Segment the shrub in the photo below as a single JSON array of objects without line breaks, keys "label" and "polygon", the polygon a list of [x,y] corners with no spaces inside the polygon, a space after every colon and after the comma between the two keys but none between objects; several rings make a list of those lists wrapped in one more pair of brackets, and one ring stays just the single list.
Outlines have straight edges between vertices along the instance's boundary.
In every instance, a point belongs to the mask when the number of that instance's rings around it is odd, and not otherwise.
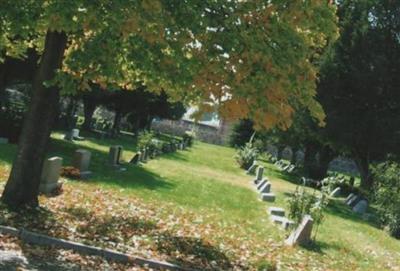
[{"label": "shrub", "polygon": [[194,131],[187,131],[183,134],[182,139],[183,137],[183,141],[185,141],[190,148],[192,146],[194,141],[195,135]]},{"label": "shrub", "polygon": [[328,199],[327,195],[324,190],[320,193],[316,194],[316,190],[312,193],[307,192],[304,186],[297,186],[295,191],[292,196],[288,199],[289,209],[289,218],[293,219],[295,225],[299,225],[305,215],[309,214],[312,218],[314,222],[314,238],[315,240],[319,225],[323,222],[324,216],[323,212],[325,208],[328,204]]},{"label": "shrub", "polygon": [[18,142],[18,139],[20,135],[22,128],[23,119],[29,102],[29,97],[22,92],[17,90],[11,89],[7,89],[4,94],[2,105],[0,108],[0,137],[4,137],[8,138],[10,142],[14,143]]},{"label": "shrub", "polygon": [[251,143],[247,143],[245,146],[239,149],[238,150],[236,155],[235,158],[240,167],[244,169],[248,169],[251,166],[258,156],[258,151],[257,149],[253,147]]},{"label": "shrub", "polygon": [[140,133],[138,137],[138,144],[137,144],[139,149],[141,150],[146,148],[150,146],[152,141],[154,137],[153,133],[151,132],[144,131]]},{"label": "shrub", "polygon": [[375,166],[372,170],[373,177],[375,182],[374,197],[374,202],[376,203],[378,211],[378,215],[381,221],[387,228],[392,236],[400,239],[400,165],[397,163],[388,161]]}]

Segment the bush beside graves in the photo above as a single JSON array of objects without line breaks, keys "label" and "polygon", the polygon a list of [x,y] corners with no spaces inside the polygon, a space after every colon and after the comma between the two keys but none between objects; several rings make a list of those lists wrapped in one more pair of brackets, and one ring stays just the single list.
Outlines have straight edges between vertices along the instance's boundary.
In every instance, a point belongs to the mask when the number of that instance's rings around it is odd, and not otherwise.
[{"label": "bush beside graves", "polygon": [[400,239],[400,169],[400,164],[393,162],[386,162],[378,165],[373,168],[373,176],[375,183],[374,195],[374,200],[378,208],[378,214],[382,223],[386,226],[391,235],[395,237]]},{"label": "bush beside graves", "polygon": [[295,225],[299,225],[305,215],[309,215],[312,217],[314,225],[314,239],[318,230],[318,226],[323,222],[324,216],[324,210],[328,203],[328,198],[327,194],[323,191],[320,193],[315,191],[312,193],[307,192],[304,186],[297,186],[295,191],[292,196],[288,198],[289,210],[289,216],[295,223]]},{"label": "bush beside graves", "polygon": [[240,167],[244,169],[248,169],[251,166],[258,156],[258,151],[257,149],[253,147],[251,143],[246,143],[246,145],[238,150],[236,154],[235,158]]}]

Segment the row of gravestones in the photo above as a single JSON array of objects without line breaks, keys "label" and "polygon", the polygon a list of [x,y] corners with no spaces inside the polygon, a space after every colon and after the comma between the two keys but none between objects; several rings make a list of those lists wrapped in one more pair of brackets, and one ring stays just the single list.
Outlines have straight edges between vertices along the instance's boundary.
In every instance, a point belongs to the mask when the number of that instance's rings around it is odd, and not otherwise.
[{"label": "row of gravestones", "polygon": [[289,173],[293,173],[296,168],[296,166],[292,164],[286,162],[282,160],[279,160],[275,162],[274,165],[278,167],[279,170],[284,171]]},{"label": "row of gravestones", "polygon": [[[355,213],[360,214],[365,214],[368,208],[368,200],[362,196],[352,193],[350,193],[345,200],[345,204],[351,208]],[[335,197],[339,197],[342,195],[342,191],[340,187],[337,187],[330,192],[330,197],[337,198]],[[339,183],[343,183],[346,181],[344,177],[339,177],[338,175],[334,175],[326,178],[321,182],[327,182],[331,181],[335,178],[339,178]]]},{"label": "row of gravestones", "polygon": [[[253,180],[253,184],[256,186],[256,190],[260,193],[262,201],[275,202],[275,194],[271,193],[271,183],[268,179],[263,177],[264,171],[264,167],[258,165],[255,160],[252,165],[247,171],[247,174],[256,174],[256,178]],[[300,223],[297,228],[293,230],[289,236],[285,241],[285,244],[291,246],[298,244],[306,244],[311,241],[311,237],[313,225],[313,220],[310,215],[305,215]],[[278,207],[268,207],[268,213],[272,222],[275,224],[279,225],[285,230],[293,228],[294,222],[289,219],[285,217],[285,209]]]},{"label": "row of gravestones", "polygon": [[352,193],[348,195],[348,196],[345,200],[345,204],[351,208],[353,209],[351,210],[358,214],[365,214],[368,208],[368,202],[363,196],[354,194],[355,193]]},{"label": "row of gravestones", "polygon": [[[41,193],[50,194],[62,185],[58,182],[63,163],[63,159],[60,157],[53,157],[48,159],[44,162],[41,179],[40,187],[39,189]],[[73,161],[73,167],[79,170],[79,179],[86,179],[91,176],[92,173],[89,169],[91,157],[91,152],[83,149],[79,149],[75,151]],[[108,164],[111,166],[120,170],[126,170],[122,166],[123,147],[119,145],[109,147],[109,153]],[[144,163],[150,158],[154,158],[156,154],[154,153],[150,155],[148,150],[145,149],[136,153],[129,163],[137,164]],[[170,151],[183,150],[187,148],[186,142],[184,143],[174,143],[173,148],[172,146]]]},{"label": "row of gravestones", "polygon": [[175,152],[178,150],[184,150],[188,148],[188,144],[187,141],[183,140],[182,142],[175,142],[163,143],[163,147],[161,149],[157,148],[148,148],[150,147],[143,148],[138,152],[135,155],[130,161],[130,163],[137,164],[141,163],[140,162],[144,163],[151,159],[155,158],[160,155],[164,153],[168,153]]}]

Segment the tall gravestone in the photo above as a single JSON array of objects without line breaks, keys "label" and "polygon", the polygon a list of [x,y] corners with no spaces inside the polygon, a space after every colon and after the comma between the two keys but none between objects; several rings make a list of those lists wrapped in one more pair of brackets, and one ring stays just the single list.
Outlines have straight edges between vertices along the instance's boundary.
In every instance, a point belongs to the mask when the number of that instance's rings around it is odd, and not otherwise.
[{"label": "tall gravestone", "polygon": [[84,178],[83,179],[90,177],[92,173],[89,169],[91,156],[91,152],[87,150],[81,149],[79,149],[75,151],[73,161],[73,166],[78,169],[79,169],[80,173],[80,178]]},{"label": "tall gravestone", "polygon": [[311,237],[313,226],[313,220],[310,215],[305,215],[302,220],[302,221],[295,231],[293,231],[287,239],[286,238],[285,244],[291,246],[298,244],[302,244],[303,245],[307,244],[311,242]]},{"label": "tall gravestone", "polygon": [[262,180],[264,171],[264,167],[262,166],[258,166],[256,174],[256,180],[260,181]]},{"label": "tall gravestone", "polygon": [[61,183],[58,182],[60,176],[63,160],[61,157],[53,157],[44,161],[39,188],[40,193],[48,194],[52,193],[57,188],[61,187]]},{"label": "tall gravestone", "polygon": [[121,165],[121,160],[120,160],[122,156],[123,150],[122,146],[116,145],[115,146],[111,146],[109,152],[109,164],[112,166],[117,167]]}]

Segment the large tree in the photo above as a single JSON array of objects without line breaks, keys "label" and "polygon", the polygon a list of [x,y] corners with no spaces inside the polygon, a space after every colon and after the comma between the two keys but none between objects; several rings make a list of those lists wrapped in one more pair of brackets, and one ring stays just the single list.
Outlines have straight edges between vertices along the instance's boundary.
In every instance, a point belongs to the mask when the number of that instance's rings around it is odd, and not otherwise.
[{"label": "large tree", "polygon": [[323,118],[322,109],[314,99],[316,67],[310,61],[325,44],[326,40],[336,36],[335,7],[327,1],[252,1],[226,0],[222,1],[206,0],[136,0],[94,1],[73,0],[21,1],[17,6],[13,0],[0,1],[0,48],[1,56],[12,53],[21,57],[26,47],[35,47],[41,55],[40,63],[34,78],[32,102],[25,120],[16,158],[2,198],[9,205],[36,205],[41,171],[54,117],[57,111],[60,94],[88,88],[93,82],[105,88],[116,87],[131,89],[136,82],[141,81],[151,89],[166,89],[171,96],[183,98],[199,104],[203,111],[210,107],[210,103],[218,103],[222,115],[233,117],[252,117],[258,126],[289,125],[293,111],[292,102],[296,101],[309,109],[315,117]]},{"label": "large tree", "polygon": [[326,121],[327,125],[324,129],[324,135],[332,146],[351,155],[355,160],[361,175],[361,186],[367,189],[371,188],[373,182],[370,172],[370,161],[383,158],[387,153],[398,153],[400,144],[399,136],[400,130],[400,76],[400,44],[399,40],[400,26],[400,1],[378,0],[361,0],[359,1],[339,1],[339,11],[341,35],[324,61],[321,71],[321,78],[318,88],[318,99],[324,107],[327,116]]}]

